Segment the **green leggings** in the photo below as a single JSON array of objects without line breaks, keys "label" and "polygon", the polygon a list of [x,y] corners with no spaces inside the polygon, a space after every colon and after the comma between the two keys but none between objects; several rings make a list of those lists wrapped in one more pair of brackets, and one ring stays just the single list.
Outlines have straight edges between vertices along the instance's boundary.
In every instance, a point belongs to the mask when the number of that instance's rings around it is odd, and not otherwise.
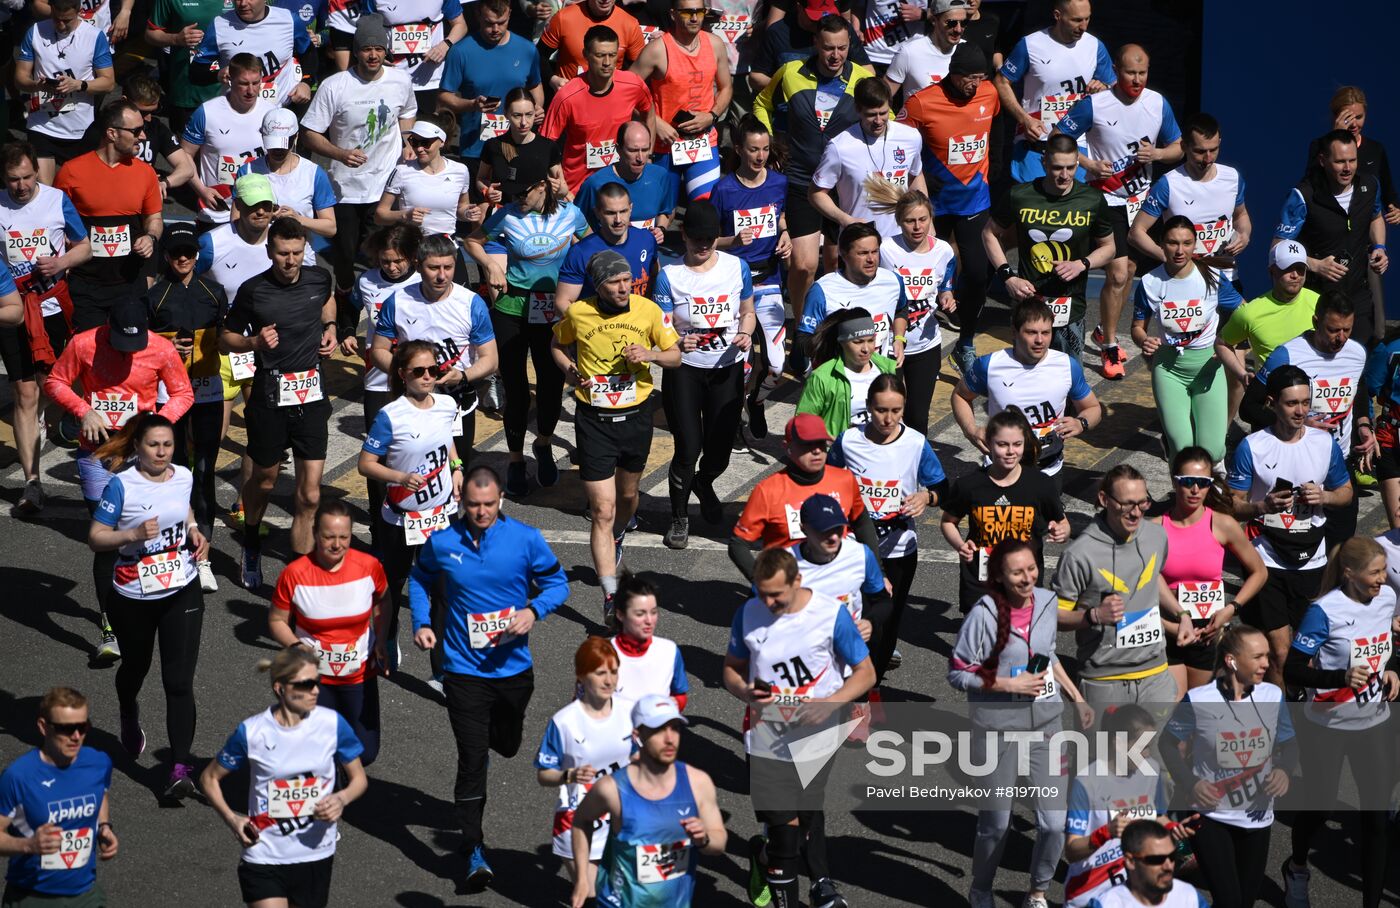
[{"label": "green leggings", "polygon": [[1223,459],[1228,421],[1228,403],[1226,382],[1219,362],[1212,348],[1184,350],[1163,345],[1153,357],[1152,386],[1165,435],[1169,460],[1185,447],[1198,445],[1206,449],[1215,463]]}]

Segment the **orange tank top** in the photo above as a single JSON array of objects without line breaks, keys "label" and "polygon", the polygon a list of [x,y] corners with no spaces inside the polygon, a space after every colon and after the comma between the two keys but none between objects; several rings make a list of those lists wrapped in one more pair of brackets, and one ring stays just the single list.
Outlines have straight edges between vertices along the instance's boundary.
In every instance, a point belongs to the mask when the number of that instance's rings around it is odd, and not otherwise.
[{"label": "orange tank top", "polygon": [[659,117],[673,125],[677,113],[682,110],[697,114],[712,112],[714,104],[714,94],[717,77],[717,64],[707,34],[702,33],[698,52],[692,55],[683,50],[669,32],[662,35],[667,58],[667,69],[664,78],[652,84],[652,91]]}]

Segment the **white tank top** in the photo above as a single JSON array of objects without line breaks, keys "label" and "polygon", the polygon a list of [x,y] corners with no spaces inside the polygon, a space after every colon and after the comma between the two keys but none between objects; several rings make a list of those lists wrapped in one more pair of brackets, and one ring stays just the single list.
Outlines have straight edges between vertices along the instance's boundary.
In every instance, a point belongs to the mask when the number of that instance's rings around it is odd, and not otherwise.
[{"label": "white tank top", "polygon": [[613,638],[613,646],[620,660],[616,693],[630,700],[637,701],[648,695],[670,696],[676,667],[678,647],[674,641],[654,636],[646,652],[640,656],[632,656],[625,653]]}]

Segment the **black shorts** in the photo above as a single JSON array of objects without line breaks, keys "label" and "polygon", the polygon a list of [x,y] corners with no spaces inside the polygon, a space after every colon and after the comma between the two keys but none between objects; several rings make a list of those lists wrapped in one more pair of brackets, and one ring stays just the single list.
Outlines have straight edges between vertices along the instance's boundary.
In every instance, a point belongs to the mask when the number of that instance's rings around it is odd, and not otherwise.
[{"label": "black shorts", "polygon": [[644,472],[651,447],[653,431],[651,397],[641,404],[627,409],[609,410],[578,402],[575,415],[575,432],[581,480],[593,482],[611,479],[618,470],[639,474]]},{"label": "black shorts", "polygon": [[62,139],[32,130],[26,130],[26,138],[34,149],[37,157],[53,159],[59,167],[89,150],[81,138],[75,139]]},{"label": "black shorts", "polygon": [[332,409],[329,399],[299,406],[271,407],[257,404],[255,395],[245,407],[244,414],[248,438],[247,453],[255,465],[264,468],[280,465],[289,446],[295,458],[304,460],[325,461],[328,445],[328,424]]},{"label": "black shorts", "polygon": [[1137,273],[1144,274],[1161,264],[1144,255],[1131,246],[1128,240],[1129,224],[1126,206],[1109,206],[1109,217],[1113,227],[1113,235],[1115,246],[1115,258],[1128,257],[1136,267]]},{"label": "black shorts", "polygon": [[1169,666],[1184,665],[1191,669],[1213,671],[1215,667],[1216,655],[1216,646],[1212,643],[1194,643],[1182,648],[1176,644],[1173,635],[1167,634],[1165,644],[1165,652]]},{"label": "black shorts", "polygon": [[[7,326],[0,329],[0,358],[3,362],[9,382],[36,380],[38,371],[31,357],[28,339],[22,326]],[[60,355],[70,338],[67,323],[61,313],[45,317],[44,324],[55,356]]]},{"label": "black shorts", "polygon": [[1299,570],[1286,570],[1269,567],[1267,581],[1257,596],[1241,608],[1241,617],[1244,622],[1265,632],[1286,627],[1297,628],[1311,603],[1319,596],[1323,569]]},{"label": "black shorts", "polygon": [[1381,446],[1380,455],[1376,463],[1376,477],[1381,481],[1400,479],[1400,449],[1395,447]]},{"label": "black shorts", "polygon": [[270,899],[284,899],[298,908],[325,908],[329,901],[334,856],[320,860],[290,864],[259,864],[239,862],[238,876],[243,902],[250,903]]},{"label": "black shorts", "polygon": [[810,186],[790,183],[784,210],[786,222],[790,236],[795,239],[820,232],[827,241],[835,243],[839,234],[839,228],[836,222],[824,218],[811,203],[808,194]]},{"label": "black shorts", "polygon": [[331,49],[337,51],[352,51],[354,34],[353,32],[342,31],[331,27],[329,30]]}]

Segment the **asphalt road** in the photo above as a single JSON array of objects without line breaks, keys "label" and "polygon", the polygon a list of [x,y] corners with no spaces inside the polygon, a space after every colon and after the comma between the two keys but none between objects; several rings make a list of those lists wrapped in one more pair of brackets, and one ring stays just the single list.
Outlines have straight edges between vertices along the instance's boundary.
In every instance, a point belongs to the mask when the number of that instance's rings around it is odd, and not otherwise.
[{"label": "asphalt road", "polygon": [[[550,714],[570,699],[572,652],[585,634],[599,632],[600,594],[588,559],[582,490],[573,470],[558,486],[508,504],[508,513],[544,529],[573,581],[570,601],[531,634],[537,683],[520,756],[492,762],[487,813],[488,848],[497,879],[489,893],[466,896],[460,883],[465,871],[450,798],[456,755],[444,709],[427,685],[427,656],[410,651],[399,673],[382,686],[384,743],[367,795],[347,811],[338,851],[332,899],[339,905],[459,906],[556,905],[568,896],[566,877],[548,845],[554,792],[536,785],[531,758]],[[113,905],[237,905],[237,844],[212,811],[197,801],[164,805],[152,792],[163,780],[163,708],[158,677],[150,677],[141,702],[151,750],[133,761],[117,743],[113,672],[88,666],[96,631],[89,553],[83,543],[87,522],[69,453],[49,448],[44,457],[45,483],[55,496],[40,520],[28,523],[0,515],[0,764],[9,762],[35,742],[34,711],[39,695],[52,684],[73,684],[92,698],[95,727],[89,743],[110,753],[116,764],[112,813],[123,845],[119,858],[100,871]],[[661,587],[664,615],[658,632],[680,642],[692,687],[682,757],[714,775],[731,836],[727,855],[701,860],[696,905],[744,905],[745,840],[758,830],[745,794],[748,784],[738,726],[741,709],[718,684],[728,625],[744,594],[722,548],[728,527],[708,527],[695,515],[691,548],[678,554],[660,546],[666,524],[665,473],[671,450],[669,435],[659,428],[644,483],[643,528],[629,537],[626,561]],[[961,904],[967,890],[974,817],[968,812],[898,814],[871,810],[827,817],[833,870],[853,906]],[[200,709],[195,754],[210,759],[237,723],[271,702],[266,682],[253,665],[274,649],[265,631],[266,598],[237,588],[235,538],[221,525],[215,539],[219,592],[207,596],[197,687]],[[1066,498],[1077,531],[1088,521],[1094,477],[1117,462],[1132,462],[1148,476],[1152,494],[1161,499],[1169,491],[1146,370],[1135,356],[1125,381],[1107,384],[1091,376],[1110,411],[1104,427],[1067,447]],[[922,560],[902,634],[903,667],[887,678],[885,697],[895,701],[953,700],[944,676],[956,626],[956,569],[930,513],[921,524]],[[340,435],[328,459],[326,495],[342,495],[363,508],[363,485],[353,470],[362,424],[353,370],[345,362],[328,371]],[[1314,905],[1347,904],[1356,898],[1349,840],[1334,827],[1313,876]],[[732,521],[753,481],[774,468],[780,445],[773,436],[738,455],[718,487]],[[1031,842],[1027,815],[1018,814],[997,883],[998,904],[1020,904]],[[947,470],[955,475],[972,467],[967,447],[950,420],[944,384],[935,401],[931,436]],[[20,484],[8,427],[0,431],[0,514],[17,498]],[[476,446],[488,463],[505,464],[499,420],[481,418]],[[227,508],[244,435],[237,423],[221,465],[220,502]],[[271,584],[285,561],[286,530],[276,529],[267,544],[266,579]],[[268,519],[283,528],[290,485],[283,479]],[[1362,529],[1379,530],[1378,496],[1367,496],[1362,505]],[[1278,824],[1270,865],[1273,876],[1287,851],[1288,827]],[[795,391],[790,387],[769,418],[775,429],[791,414]],[[572,447],[569,417],[559,433],[563,449]],[[1281,905],[1281,891],[1270,881],[1263,897]],[[985,349],[1006,344],[1004,331],[985,339]]]}]

